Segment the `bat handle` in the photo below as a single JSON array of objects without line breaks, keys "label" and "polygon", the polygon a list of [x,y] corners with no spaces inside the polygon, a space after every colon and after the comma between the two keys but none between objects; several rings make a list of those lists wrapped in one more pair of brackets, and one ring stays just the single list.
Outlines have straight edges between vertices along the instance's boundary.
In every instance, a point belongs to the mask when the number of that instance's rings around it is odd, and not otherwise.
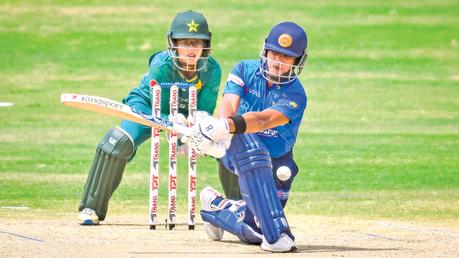
[{"label": "bat handle", "polygon": [[180,124],[174,123],[172,130],[176,132],[177,133],[182,134],[186,136],[191,136],[192,130],[191,132],[191,128],[185,126]]}]

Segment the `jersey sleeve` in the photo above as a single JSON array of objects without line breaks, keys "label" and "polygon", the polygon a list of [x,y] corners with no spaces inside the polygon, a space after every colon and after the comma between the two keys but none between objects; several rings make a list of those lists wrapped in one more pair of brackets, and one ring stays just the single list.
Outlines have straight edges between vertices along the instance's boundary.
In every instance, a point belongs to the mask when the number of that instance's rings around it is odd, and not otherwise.
[{"label": "jersey sleeve", "polygon": [[158,83],[159,82],[165,79],[166,73],[165,75],[164,68],[168,69],[163,64],[162,59],[161,61],[161,56],[164,52],[156,52],[149,58],[148,65],[149,68],[147,73],[143,76],[140,82],[139,88],[141,88],[149,98],[151,97],[150,88],[150,81],[155,79]]},{"label": "jersey sleeve", "polygon": [[198,107],[197,105],[198,110],[205,111],[212,115],[216,107],[217,99],[221,81],[221,69],[217,62],[213,61],[206,73],[207,73],[209,79],[205,80],[203,84],[198,96]]},{"label": "jersey sleeve", "polygon": [[138,102],[142,99],[146,104],[150,104],[151,106],[151,98],[150,89],[149,84],[150,86],[150,81],[153,79],[157,80],[156,71],[150,67],[146,74],[143,75],[139,81],[139,82],[138,86],[133,88],[129,93],[123,100],[123,103],[128,104],[130,104],[134,102]]},{"label": "jersey sleeve", "polygon": [[305,91],[285,91],[276,101],[269,109],[277,110],[282,113],[289,118],[290,122],[297,119],[301,119],[306,108],[307,104],[307,97]]},{"label": "jersey sleeve", "polygon": [[245,93],[246,83],[244,80],[244,66],[243,62],[240,62],[234,66],[228,77],[225,85],[223,94],[231,93],[236,95],[241,96]]}]

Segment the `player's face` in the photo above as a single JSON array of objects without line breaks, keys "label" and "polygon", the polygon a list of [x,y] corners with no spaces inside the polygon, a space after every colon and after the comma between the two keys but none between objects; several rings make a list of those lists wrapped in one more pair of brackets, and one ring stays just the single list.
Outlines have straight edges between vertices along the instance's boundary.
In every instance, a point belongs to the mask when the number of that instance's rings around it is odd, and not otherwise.
[{"label": "player's face", "polygon": [[291,56],[290,56],[280,53],[274,51],[268,50],[267,53],[267,62],[269,74],[272,76],[279,76],[287,74],[290,74],[292,67],[295,63],[296,58]]},{"label": "player's face", "polygon": [[177,39],[176,43],[176,47],[178,56],[178,60],[182,68],[186,70],[195,70],[199,59],[202,56],[203,48],[205,44],[204,40],[196,39]]}]

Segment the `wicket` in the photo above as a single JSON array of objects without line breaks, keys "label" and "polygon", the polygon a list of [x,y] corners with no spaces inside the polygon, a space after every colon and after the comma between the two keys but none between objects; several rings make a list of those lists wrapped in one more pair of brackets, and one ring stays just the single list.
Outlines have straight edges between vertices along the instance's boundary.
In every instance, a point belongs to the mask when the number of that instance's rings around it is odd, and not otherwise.
[{"label": "wicket", "polygon": [[[188,182],[189,180],[188,187],[188,226],[189,230],[194,230],[195,223],[196,201],[196,168],[197,154],[195,150],[188,145]],[[188,106],[189,128],[196,122],[197,100],[197,92],[196,87],[193,86],[189,88],[189,108]]]},{"label": "wicket", "polygon": [[[152,127],[151,148],[150,173],[150,188],[149,211],[149,221],[150,229],[155,229],[158,224],[158,208],[159,166],[160,130]],[[178,139],[176,131],[168,131],[169,141],[169,163],[168,206],[168,215],[166,221],[166,228],[172,229],[176,226],[177,174],[177,145]],[[194,230],[195,224],[196,202],[196,153],[191,147],[188,150],[188,230]],[[161,114],[160,110],[161,104],[161,86],[156,83],[153,79],[150,83],[150,87],[152,98],[152,114],[158,118]],[[195,85],[191,85],[187,87],[189,91],[188,112],[189,127],[195,123],[197,106],[197,91]],[[178,110],[178,101],[179,89],[176,85],[172,85],[169,90],[170,94],[169,104],[171,117],[175,120]]]},{"label": "wicket", "polygon": [[[156,128],[152,128],[151,135],[151,145],[150,176],[150,180],[149,197],[150,195],[149,208],[150,214],[149,219],[150,229],[156,229],[156,226],[158,223],[157,213],[158,209],[158,198],[159,176],[159,160],[160,138],[160,130]],[[152,81],[150,87],[152,98],[151,105],[152,103],[152,114],[155,116],[160,117],[161,89],[159,85],[152,85],[154,81]]]}]

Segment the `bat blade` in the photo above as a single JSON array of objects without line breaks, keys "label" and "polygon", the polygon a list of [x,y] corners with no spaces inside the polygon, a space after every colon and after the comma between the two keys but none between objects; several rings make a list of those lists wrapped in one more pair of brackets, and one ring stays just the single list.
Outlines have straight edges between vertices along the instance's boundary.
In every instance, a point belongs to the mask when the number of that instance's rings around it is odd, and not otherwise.
[{"label": "bat blade", "polygon": [[157,117],[135,112],[131,107],[119,102],[109,99],[97,96],[77,94],[63,93],[61,96],[61,103],[67,106],[87,110],[94,112],[112,116],[131,121],[147,126],[169,131],[174,131],[186,135],[190,135],[190,131],[188,127],[179,125],[175,125],[170,121]]}]

